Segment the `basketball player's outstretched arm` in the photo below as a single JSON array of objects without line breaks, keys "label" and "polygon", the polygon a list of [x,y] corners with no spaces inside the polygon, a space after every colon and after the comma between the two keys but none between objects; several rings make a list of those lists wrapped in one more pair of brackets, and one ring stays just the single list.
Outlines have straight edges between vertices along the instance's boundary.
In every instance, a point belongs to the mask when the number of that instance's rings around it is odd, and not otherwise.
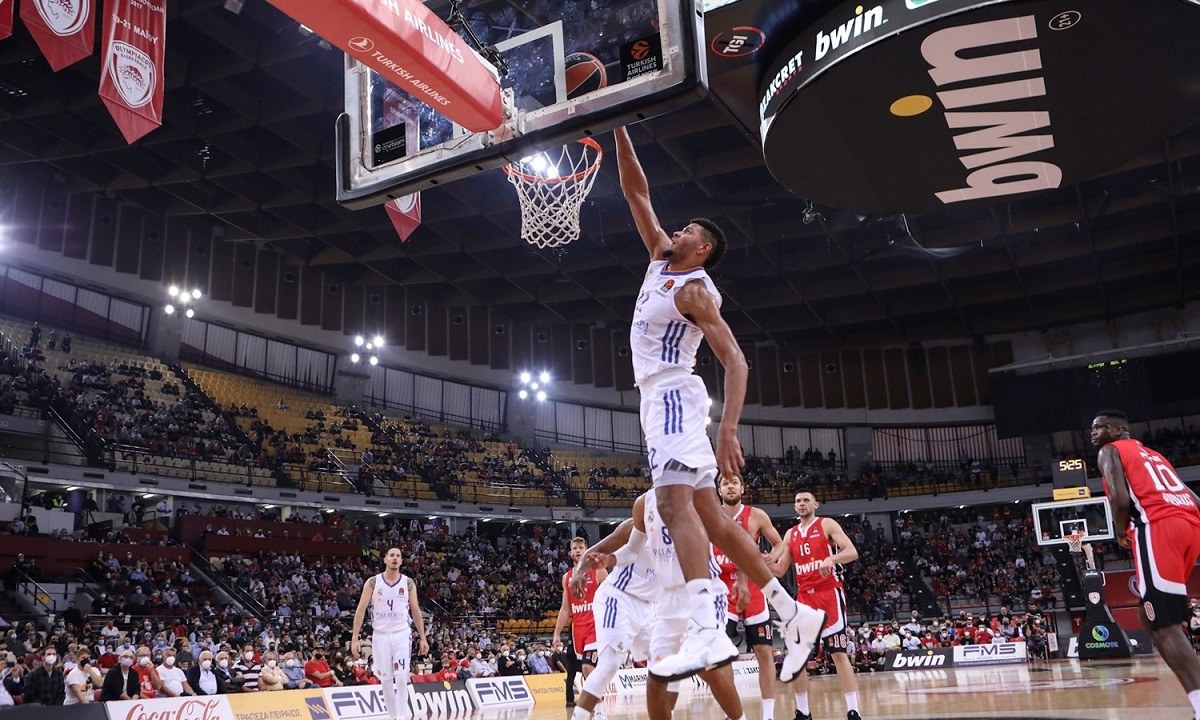
[{"label": "basketball player's outstretched arm", "polygon": [[737,433],[747,387],[748,367],[746,360],[731,330],[721,315],[715,299],[701,281],[690,281],[675,295],[675,304],[678,311],[697,325],[725,371],[724,402],[717,436],[716,457],[719,474],[730,477],[739,475],[744,461]]},{"label": "basketball player's outstretched arm", "polygon": [[661,260],[663,252],[671,240],[666,232],[662,229],[651,202],[648,182],[637,156],[626,128],[620,127],[615,130],[617,161],[622,192],[629,205],[637,228],[650,255],[651,260]]},{"label": "basketball player's outstretched arm", "polygon": [[573,573],[570,585],[571,592],[582,596],[586,579],[586,573],[592,569],[604,572],[607,578],[607,568],[611,565],[618,562],[618,558],[613,554],[624,548],[628,544],[633,528],[633,521],[631,517],[624,521],[609,535],[585,551]]},{"label": "basketball player's outstretched arm", "polygon": [[792,561],[789,541],[794,528],[790,528],[785,534],[780,544],[774,545],[770,554],[770,559],[766,561],[767,566],[776,577],[781,577],[787,573]]},{"label": "basketball player's outstretched arm", "polygon": [[1107,483],[1115,528],[1116,541],[1120,547],[1129,548],[1130,544],[1128,533],[1131,521],[1131,504],[1127,479],[1117,450],[1111,445],[1106,445],[1100,449],[1098,456],[1098,466]]},{"label": "basketball player's outstretched arm", "polygon": [[552,638],[552,644],[557,644],[561,642],[561,633],[571,620],[572,613],[569,595],[569,591],[565,582],[561,585],[563,586],[561,603]]},{"label": "basketball player's outstretched arm", "polygon": [[422,612],[419,606],[417,591],[415,582],[410,578],[408,579],[409,589],[410,614],[417,631],[419,643],[418,644],[419,655],[423,656],[428,654],[429,648],[425,632],[425,626]]},{"label": "basketball player's outstretched arm", "polygon": [[370,604],[375,585],[375,576],[372,576],[364,583],[359,602],[356,608],[352,628],[352,635],[351,650],[352,656],[355,660],[359,659],[361,646],[360,639],[360,635],[364,619],[367,606]]}]

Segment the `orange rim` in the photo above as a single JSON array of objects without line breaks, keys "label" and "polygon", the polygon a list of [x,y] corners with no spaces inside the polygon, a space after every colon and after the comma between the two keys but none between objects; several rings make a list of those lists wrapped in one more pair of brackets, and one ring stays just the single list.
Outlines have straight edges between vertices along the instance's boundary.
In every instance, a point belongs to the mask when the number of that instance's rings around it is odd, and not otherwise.
[{"label": "orange rim", "polygon": [[515,175],[528,182],[545,184],[577,181],[595,172],[599,167],[604,154],[602,148],[597,141],[590,137],[585,137],[576,141],[593,150],[596,154],[595,160],[587,167],[571,175],[551,178],[527,173],[519,169],[516,163],[510,163],[503,166],[504,172],[508,175]]}]

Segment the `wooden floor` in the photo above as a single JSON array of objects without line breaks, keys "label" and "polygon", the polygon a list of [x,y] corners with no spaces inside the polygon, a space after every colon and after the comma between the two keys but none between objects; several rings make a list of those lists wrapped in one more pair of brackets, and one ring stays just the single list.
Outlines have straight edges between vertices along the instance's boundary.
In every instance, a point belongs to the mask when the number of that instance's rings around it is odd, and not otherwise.
[{"label": "wooden floor", "polygon": [[[994,666],[985,668],[906,671],[859,675],[860,710],[865,720],[888,720],[974,718],[1037,718],[1041,720],[1193,720],[1193,715],[1183,690],[1163,662],[1156,658],[1105,662],[1056,661],[1037,669],[1022,665]],[[834,677],[819,677],[810,682],[810,704],[814,720],[840,720],[845,717],[845,704]],[[696,695],[686,702],[681,700],[674,714],[674,720],[722,720],[724,715],[708,695]],[[633,720],[647,717],[640,695],[607,699],[605,709],[609,720]],[[789,690],[780,690],[774,714],[778,720],[792,720],[795,701]],[[761,705],[756,688],[743,696],[747,720],[761,720]],[[563,720],[570,711],[541,706],[530,713],[529,720]]]}]

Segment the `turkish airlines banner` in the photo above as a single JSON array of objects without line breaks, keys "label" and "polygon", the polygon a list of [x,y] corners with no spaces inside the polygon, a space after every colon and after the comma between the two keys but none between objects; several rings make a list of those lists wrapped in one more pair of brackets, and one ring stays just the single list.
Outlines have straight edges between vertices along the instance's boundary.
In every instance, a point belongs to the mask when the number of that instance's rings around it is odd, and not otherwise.
[{"label": "turkish airlines banner", "polygon": [[166,0],[105,0],[103,60],[99,95],[129,144],[162,125],[163,91],[163,73],[165,52]]},{"label": "turkish airlines banner", "polygon": [[407,240],[412,233],[421,223],[421,194],[417,192],[397,198],[385,204],[387,213],[402,242]]},{"label": "turkish airlines banner", "polygon": [[[52,68],[56,72],[92,54],[94,42],[93,0],[23,0],[20,10],[20,16]],[[2,0],[7,4],[16,0]],[[11,8],[5,12],[11,13]]]},{"label": "turkish airlines banner", "polygon": [[493,130],[501,125],[501,91],[496,70],[479,59],[462,38],[439,17],[418,0],[324,0],[269,0],[272,4],[395,85],[472,132]]},{"label": "turkish airlines banner", "polygon": [[0,0],[0,40],[11,36],[13,28],[14,8],[15,0]]}]

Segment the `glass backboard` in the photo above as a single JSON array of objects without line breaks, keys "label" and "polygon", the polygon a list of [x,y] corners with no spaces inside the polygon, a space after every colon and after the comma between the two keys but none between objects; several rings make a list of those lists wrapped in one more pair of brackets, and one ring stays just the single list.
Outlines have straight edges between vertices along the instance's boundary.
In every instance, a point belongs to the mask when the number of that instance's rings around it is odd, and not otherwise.
[{"label": "glass backboard", "polygon": [[[508,67],[501,80],[510,116],[501,130],[474,134],[458,126],[424,103],[347,56],[345,78],[345,113],[338,121],[338,201],[350,207],[365,207],[517,160],[537,152],[690,104],[705,90],[704,59],[697,46],[702,18],[690,0],[463,0],[462,9],[467,24],[484,45],[494,47]],[[447,2],[433,1],[427,6],[447,18]]]},{"label": "glass backboard", "polygon": [[1083,533],[1083,542],[1100,542],[1114,539],[1112,514],[1108,499],[1101,497],[1066,501],[1037,503],[1032,505],[1035,536],[1038,544],[1045,546],[1067,544],[1066,536],[1077,530]]}]

